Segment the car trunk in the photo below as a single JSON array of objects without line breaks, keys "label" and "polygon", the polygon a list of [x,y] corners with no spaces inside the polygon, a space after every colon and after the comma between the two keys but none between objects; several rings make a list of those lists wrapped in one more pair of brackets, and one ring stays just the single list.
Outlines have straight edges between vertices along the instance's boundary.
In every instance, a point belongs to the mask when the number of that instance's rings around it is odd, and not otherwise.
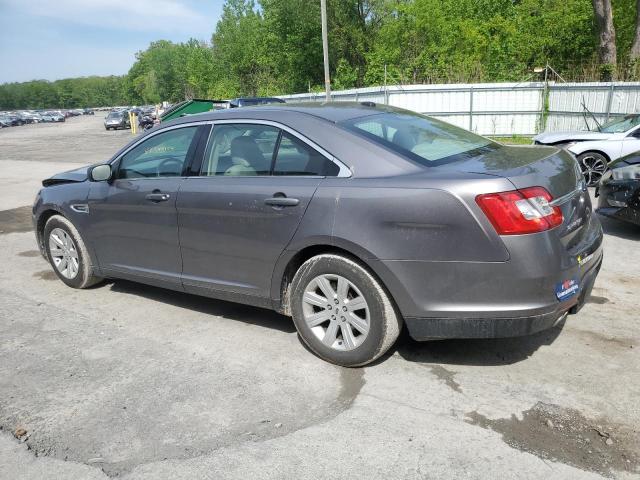
[{"label": "car trunk", "polygon": [[557,230],[564,245],[569,249],[578,244],[588,233],[588,227],[592,211],[591,201],[578,166],[575,160],[568,152],[551,147],[529,146],[505,146],[487,153],[461,162],[455,162],[445,167],[459,171],[478,173],[506,178],[518,189],[537,186],[545,188],[551,195],[563,214],[563,223]]}]

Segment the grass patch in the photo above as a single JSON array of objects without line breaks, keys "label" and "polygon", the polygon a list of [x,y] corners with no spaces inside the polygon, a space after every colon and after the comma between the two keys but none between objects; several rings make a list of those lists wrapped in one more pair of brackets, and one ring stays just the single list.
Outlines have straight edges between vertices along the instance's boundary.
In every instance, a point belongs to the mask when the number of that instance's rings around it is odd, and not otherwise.
[{"label": "grass patch", "polygon": [[532,137],[514,135],[510,137],[488,137],[493,140],[507,145],[532,145]]}]

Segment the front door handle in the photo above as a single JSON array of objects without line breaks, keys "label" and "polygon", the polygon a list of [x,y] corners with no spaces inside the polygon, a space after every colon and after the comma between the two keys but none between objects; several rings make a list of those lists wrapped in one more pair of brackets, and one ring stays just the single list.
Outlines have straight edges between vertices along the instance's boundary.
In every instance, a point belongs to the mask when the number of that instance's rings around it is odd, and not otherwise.
[{"label": "front door handle", "polygon": [[155,203],[162,202],[166,201],[170,199],[170,194],[164,193],[150,193],[152,194],[147,194],[145,198],[150,201]]},{"label": "front door handle", "polygon": [[266,198],[263,202],[267,205],[275,207],[286,207],[297,206],[299,203],[299,199],[286,197],[274,197],[270,198]]}]

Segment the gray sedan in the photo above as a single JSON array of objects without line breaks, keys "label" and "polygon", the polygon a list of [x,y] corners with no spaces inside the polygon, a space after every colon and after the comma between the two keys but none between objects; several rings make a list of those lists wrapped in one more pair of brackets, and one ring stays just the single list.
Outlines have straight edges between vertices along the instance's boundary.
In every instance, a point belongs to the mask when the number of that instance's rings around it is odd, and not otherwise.
[{"label": "gray sedan", "polygon": [[580,170],[571,155],[554,147],[507,147],[427,116],[384,106],[342,103],[253,107],[188,116],[163,124],[134,140],[103,164],[64,173],[45,180],[33,206],[33,219],[39,247],[61,281],[74,288],[85,288],[106,278],[127,279],[171,289],[273,309],[292,317],[302,340],[321,358],[345,366],[369,364],[390,349],[404,325],[415,339],[502,337],[530,334],[555,325],[569,313],[576,313],[589,295],[602,261],[602,230],[592,208]]}]

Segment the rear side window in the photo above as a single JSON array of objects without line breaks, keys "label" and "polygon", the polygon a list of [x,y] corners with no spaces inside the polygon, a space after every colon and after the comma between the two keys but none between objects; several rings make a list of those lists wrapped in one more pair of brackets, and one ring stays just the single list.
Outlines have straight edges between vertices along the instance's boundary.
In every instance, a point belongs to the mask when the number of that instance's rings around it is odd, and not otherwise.
[{"label": "rear side window", "polygon": [[201,176],[264,176],[270,174],[271,165],[279,134],[279,129],[269,126],[254,124],[225,124],[214,127],[205,156],[201,172]]},{"label": "rear side window", "polygon": [[424,166],[436,166],[470,158],[502,147],[497,143],[468,131],[438,120],[409,112],[391,112],[352,119],[341,123],[344,128],[364,136],[376,143],[380,144]]},{"label": "rear side window", "polygon": [[337,176],[339,172],[339,167],[334,163],[312,148],[294,136],[283,131],[274,167],[273,174],[281,176]]}]

